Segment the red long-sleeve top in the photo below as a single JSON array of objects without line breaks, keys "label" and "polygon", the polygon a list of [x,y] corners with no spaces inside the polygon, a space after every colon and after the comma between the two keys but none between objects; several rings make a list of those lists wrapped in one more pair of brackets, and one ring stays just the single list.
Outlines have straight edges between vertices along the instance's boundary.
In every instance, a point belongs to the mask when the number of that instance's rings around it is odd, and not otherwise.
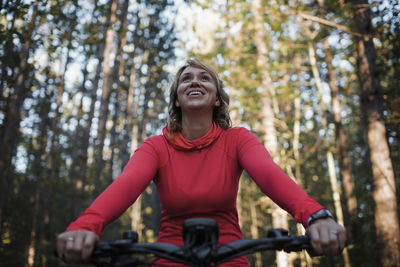
[{"label": "red long-sleeve top", "polygon": [[291,179],[273,161],[264,146],[251,132],[244,128],[237,127],[226,130],[214,125],[209,132],[201,138],[191,141],[185,140],[180,133],[169,135],[165,128],[164,135],[151,137],[141,144],[129,161],[122,173],[91,205],[78,219],[69,226],[66,230],[89,230],[95,232],[99,236],[106,225],[121,215],[137,198],[153,179],[159,194],[162,210],[161,226],[158,238],[158,242],[166,242],[182,246],[182,226],[185,219],[195,217],[206,217],[216,219],[220,230],[219,244],[225,244],[242,238],[238,220],[236,201],[239,179],[244,169],[250,175],[264,193],[282,208],[288,212],[299,222],[306,226],[307,220],[311,214],[323,208]]}]

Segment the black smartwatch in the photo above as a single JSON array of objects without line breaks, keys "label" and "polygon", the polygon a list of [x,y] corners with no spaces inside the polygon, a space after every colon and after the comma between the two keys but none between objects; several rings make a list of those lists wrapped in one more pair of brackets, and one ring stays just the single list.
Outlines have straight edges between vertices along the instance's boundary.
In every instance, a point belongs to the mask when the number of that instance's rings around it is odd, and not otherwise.
[{"label": "black smartwatch", "polygon": [[312,214],[307,221],[307,226],[311,225],[314,222],[319,219],[328,218],[328,217],[334,219],[334,216],[326,209],[322,209]]}]

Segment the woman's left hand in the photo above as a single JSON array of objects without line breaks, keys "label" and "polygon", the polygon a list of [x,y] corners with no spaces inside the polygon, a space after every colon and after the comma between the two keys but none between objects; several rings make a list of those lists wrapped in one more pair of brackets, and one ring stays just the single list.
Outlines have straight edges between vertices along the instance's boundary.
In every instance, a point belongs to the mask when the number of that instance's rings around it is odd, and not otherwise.
[{"label": "woman's left hand", "polygon": [[312,250],[307,252],[312,256],[320,256],[324,255],[327,256],[339,255],[345,247],[346,241],[346,232],[344,227],[338,224],[331,218],[322,218],[314,221],[311,225],[306,228],[306,233],[311,239]]}]

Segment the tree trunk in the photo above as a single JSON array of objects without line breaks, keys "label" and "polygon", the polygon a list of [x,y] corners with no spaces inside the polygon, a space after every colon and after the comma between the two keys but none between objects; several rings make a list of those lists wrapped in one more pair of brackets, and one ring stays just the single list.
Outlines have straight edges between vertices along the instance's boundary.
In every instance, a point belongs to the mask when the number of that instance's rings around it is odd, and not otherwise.
[{"label": "tree trunk", "polygon": [[31,164],[31,173],[36,179],[31,188],[31,199],[30,204],[32,207],[32,219],[30,233],[30,237],[28,240],[29,244],[26,262],[28,266],[34,266],[36,259],[36,265],[38,264],[37,259],[37,254],[38,242],[40,234],[38,230],[38,226],[43,217],[40,213],[40,204],[41,198],[40,193],[42,192],[45,182],[44,178],[45,174],[44,173],[45,169],[41,165],[43,155],[46,154],[46,150],[48,141],[48,131],[51,127],[51,120],[48,115],[51,109],[51,95],[48,91],[49,78],[50,78],[48,70],[46,72],[46,77],[45,86],[43,90],[45,98],[41,99],[38,110],[38,114],[40,118],[39,134],[37,135],[43,137],[38,139],[37,148],[33,149],[33,145],[30,154],[35,156]]},{"label": "tree trunk", "polygon": [[[324,144],[327,150],[327,158],[329,173],[331,188],[333,195],[334,200],[336,217],[338,220],[339,224],[344,225],[343,218],[343,212],[341,206],[340,194],[338,193],[337,184],[338,184],[337,179],[336,173],[335,166],[332,153],[329,149],[330,149],[329,141],[325,137]],[[327,120],[325,114],[327,111],[327,107],[323,101],[322,94],[322,81],[320,77],[317,62],[315,51],[314,47],[311,41],[308,41],[308,47],[309,57],[311,65],[313,75],[315,80],[318,93],[319,102],[321,106],[320,113],[323,128],[326,132],[328,128]],[[350,267],[350,261],[347,248],[345,248],[343,252],[344,261],[346,267]]]},{"label": "tree trunk", "polygon": [[[74,137],[77,142],[76,149],[71,153],[74,153],[72,157],[73,159],[69,173],[70,178],[73,184],[72,191],[69,195],[70,201],[68,221],[72,220],[82,212],[83,192],[84,185],[85,185],[87,169],[87,149],[89,142],[89,136],[86,136],[86,132],[84,127],[80,124],[83,122],[83,101],[87,91],[85,86],[88,76],[87,65],[88,67],[88,60],[86,60],[83,68],[82,69],[82,73],[83,79],[80,87],[82,94],[79,105],[77,118],[78,124]],[[86,123],[91,125],[91,123],[87,122]]]},{"label": "tree trunk", "polygon": [[[3,64],[9,61],[17,53],[13,51],[14,43],[13,45],[12,40],[11,38],[5,42],[3,47],[3,51],[2,60],[3,61],[2,65],[0,81],[0,99],[2,102],[4,98],[3,96],[3,92],[4,92],[6,88],[10,87],[10,83],[11,77],[14,77],[14,74],[15,68],[11,68],[11,73],[7,73],[7,64]],[[15,29],[15,23],[18,18],[18,14],[14,13],[11,19],[8,23],[10,25],[9,28],[9,36],[12,36],[12,29]],[[1,129],[0,131],[0,136],[2,136]],[[19,4],[15,4],[16,6]],[[7,106],[9,105],[4,105]]]},{"label": "tree trunk", "polygon": [[[260,237],[259,235],[258,228],[258,224],[256,207],[256,203],[252,198],[250,205],[250,214],[251,220],[250,231],[252,239],[256,239]],[[257,267],[262,267],[262,262],[261,253],[256,253],[255,256],[255,262],[254,266]]]},{"label": "tree trunk", "polygon": [[32,240],[34,248],[33,266],[45,266],[47,261],[47,256],[46,251],[49,249],[47,240],[53,237],[50,231],[50,219],[56,219],[52,215],[52,209],[54,202],[54,197],[53,195],[55,191],[54,185],[55,185],[60,164],[59,141],[60,132],[59,123],[61,115],[60,111],[62,104],[62,98],[65,91],[65,75],[71,59],[70,55],[72,35],[67,46],[68,51],[67,52],[63,69],[57,89],[56,106],[54,112],[55,116],[51,120],[50,125],[51,135],[48,141],[49,145],[48,151],[43,154],[46,164],[44,171],[38,178],[35,205],[35,209],[37,213],[35,220],[36,224],[35,239]]},{"label": "tree trunk", "polygon": [[[330,181],[332,192],[335,210],[336,212],[337,222],[342,225],[344,225],[343,210],[342,211],[341,201],[337,179],[333,154],[329,149],[327,152],[327,158],[329,173]],[[350,267],[351,266],[350,262],[349,253],[347,248],[346,247],[343,251],[344,264],[346,267]]]},{"label": "tree trunk", "polygon": [[110,0],[110,13],[109,18],[107,24],[107,30],[105,40],[104,56],[103,65],[103,76],[102,95],[101,100],[99,121],[97,135],[94,145],[94,162],[95,166],[94,173],[94,192],[93,197],[96,198],[103,189],[102,180],[103,160],[103,151],[106,132],[106,124],[108,116],[109,110],[108,108],[111,91],[112,79],[112,71],[111,67],[110,62],[112,47],[114,36],[113,24],[115,23],[116,19],[117,0]]},{"label": "tree trunk", "polygon": [[369,8],[369,2],[365,0],[353,1],[353,12],[354,24],[359,34],[356,38],[355,43],[355,49],[357,52],[357,72],[361,89],[361,103],[365,116],[367,142],[369,147],[373,179],[373,197],[375,204],[375,222],[378,246],[381,258],[381,266],[386,267],[400,266],[400,251],[399,246],[400,242],[399,223],[397,207],[396,190],[396,186],[393,167],[392,165],[383,111],[383,98],[376,66],[376,55],[372,37],[371,12]]},{"label": "tree trunk", "polygon": [[[301,161],[299,147],[300,142],[301,108],[301,99],[300,94],[294,99],[295,116],[295,120],[293,130],[293,151],[295,163],[295,180],[298,185],[304,188],[304,184],[301,178],[300,159]],[[312,266],[311,259],[309,255],[305,251],[300,254],[301,267],[305,267]],[[299,235],[305,235],[305,229],[301,224],[297,224],[297,231]]]},{"label": "tree trunk", "polygon": [[[111,156],[109,162],[109,168],[108,173],[107,184],[111,184],[114,179],[114,168],[115,162],[120,154],[115,153],[116,148],[121,149],[124,144],[122,144],[122,140],[118,138],[118,135],[116,130],[118,119],[120,115],[121,103],[123,103],[123,89],[121,85],[121,81],[120,77],[124,77],[123,76],[125,69],[125,63],[123,51],[123,48],[126,44],[127,20],[127,16],[128,10],[129,0],[125,0],[123,5],[121,14],[122,18],[121,26],[119,30],[117,46],[117,50],[114,62],[114,69],[113,78],[117,83],[117,88],[114,92],[114,112],[112,121],[113,125],[110,132],[110,142]],[[120,226],[120,222],[118,219],[117,222],[113,224],[114,230],[114,238],[118,238],[118,229]]]},{"label": "tree trunk", "polygon": [[326,37],[323,42],[325,57],[325,61],[327,65],[328,75],[328,81],[331,93],[332,114],[335,126],[336,142],[338,153],[338,159],[342,183],[345,195],[347,211],[349,216],[348,231],[348,237],[357,238],[357,230],[358,228],[356,224],[357,220],[357,201],[354,195],[354,183],[351,174],[351,166],[350,157],[347,148],[347,138],[342,125],[341,111],[342,111],[339,94],[339,89],[337,85],[337,80],[335,72],[332,65],[332,57],[328,40]]},{"label": "tree trunk", "polygon": [[[141,214],[142,209],[143,195],[141,194],[136,200],[130,209],[131,229],[137,232],[140,239],[142,236],[143,225],[142,220],[142,212]],[[134,124],[132,128],[131,149],[131,155],[137,149],[138,145],[145,137],[145,130],[146,118],[142,112],[142,120],[140,120],[142,125],[138,125],[139,123],[139,119]],[[137,96],[136,111],[137,112],[139,104],[139,99]],[[147,98],[145,97],[144,105],[147,106]],[[139,128],[143,129],[139,135]],[[147,108],[144,108],[143,113],[147,111]]]},{"label": "tree trunk", "polygon": [[[142,193],[130,208],[129,214],[131,221],[131,228],[132,230],[137,232],[139,236],[139,239],[141,239],[143,227],[142,222],[142,216],[141,211],[143,199]],[[138,145],[137,139],[138,140],[139,139],[138,132],[138,126],[136,122],[132,128],[131,150],[131,154],[133,154],[136,149]]]},{"label": "tree trunk", "polygon": [[112,120],[113,125],[110,131],[110,142],[111,156],[109,162],[109,168],[108,173],[107,184],[110,184],[114,180],[113,168],[117,155],[115,152],[115,147],[121,147],[121,141],[117,137],[117,133],[116,128],[120,114],[121,104],[124,99],[120,79],[122,77],[125,70],[125,63],[123,55],[123,48],[126,44],[127,12],[129,0],[125,0],[123,5],[121,14],[122,18],[122,22],[121,27],[119,30],[116,55],[114,61],[113,80],[117,82],[116,90],[113,90],[114,108],[114,112]]},{"label": "tree trunk", "polygon": [[[96,71],[93,79],[91,91],[86,89],[85,81],[82,82],[82,91],[90,91],[90,99],[91,99],[89,111],[87,113],[86,125],[82,130],[82,145],[80,149],[80,158],[78,168],[78,191],[79,200],[78,204],[76,208],[79,214],[84,208],[84,204],[83,202],[86,191],[85,186],[90,175],[88,172],[89,167],[88,164],[88,151],[90,143],[91,130],[94,116],[97,99],[97,94],[100,77],[102,68],[102,64],[104,57],[105,43],[99,43],[96,48],[98,63],[96,67]],[[98,1],[94,1],[94,8],[92,12],[92,17],[96,17],[96,13],[99,8]],[[88,73],[87,66],[83,69],[83,73]],[[106,34],[107,28],[103,29],[103,36],[107,35]],[[97,46],[90,43],[90,52],[93,46]],[[93,28],[96,24],[92,22],[91,24]]]},{"label": "tree trunk", "polygon": [[[252,1],[251,10],[254,19],[255,31],[255,41],[257,49],[257,67],[262,71],[261,84],[260,86],[263,92],[262,99],[262,108],[264,136],[264,143],[273,158],[275,162],[279,162],[277,137],[275,127],[275,112],[274,107],[277,108],[277,105],[273,103],[274,97],[272,80],[269,74],[269,70],[268,49],[265,43],[264,29],[261,8],[261,4],[260,0]],[[275,203],[272,203],[272,222],[274,228],[281,228],[288,229],[287,213],[276,205]],[[276,252],[277,266],[280,267],[293,266],[293,262],[290,261],[290,257],[285,253],[281,251]]]},{"label": "tree trunk", "polygon": [[[126,117],[124,128],[124,146],[121,150],[122,165],[125,166],[129,160],[130,157],[133,153],[137,147],[137,131],[133,130],[135,125],[134,122],[134,117],[137,116],[138,108],[138,103],[136,102],[134,106],[135,94],[135,87],[134,85],[136,80],[135,78],[136,74],[136,70],[134,64],[133,64],[130,70],[128,94],[127,99],[125,113],[125,119]],[[128,142],[132,143],[130,147],[128,147]],[[139,97],[136,97],[138,102]],[[135,109],[132,108],[135,107]]]},{"label": "tree trunk", "polygon": [[[137,137],[138,139],[137,123],[134,123],[135,118],[137,119],[138,115],[139,103],[139,96],[135,96],[135,92],[136,74],[136,69],[134,59],[136,56],[136,45],[130,57],[132,58],[132,60],[130,68],[128,93],[126,103],[125,115],[124,134],[123,141],[124,139],[124,146],[121,150],[122,165],[125,166],[134,152],[137,147]],[[135,28],[138,28],[140,24],[140,17],[136,14],[137,19]],[[128,146],[129,142],[131,143],[130,147]]]},{"label": "tree trunk", "polygon": [[1,139],[2,146],[0,156],[0,191],[1,195],[0,204],[0,237],[2,237],[4,224],[7,220],[8,212],[8,207],[7,202],[9,198],[9,194],[13,191],[12,170],[12,158],[14,155],[17,145],[18,140],[19,124],[21,120],[21,111],[22,105],[30,89],[26,87],[28,62],[32,41],[32,35],[35,27],[38,14],[38,6],[40,1],[35,1],[33,4],[31,20],[28,25],[24,35],[26,38],[24,44],[23,43],[22,55],[19,66],[19,70],[14,87],[14,93],[9,101],[8,109],[5,118]]},{"label": "tree trunk", "polygon": [[[126,121],[125,122],[124,148],[121,149],[122,164],[125,165],[138,146],[138,119],[135,124],[134,118],[137,117],[139,106],[139,96],[135,96],[136,69],[134,63],[130,70],[129,83],[128,94],[125,112]],[[136,231],[141,239],[142,233],[142,217],[141,213],[142,201],[142,196],[140,195],[132,206],[130,207],[128,212],[130,220],[131,230]],[[131,145],[128,149],[129,138]]]}]

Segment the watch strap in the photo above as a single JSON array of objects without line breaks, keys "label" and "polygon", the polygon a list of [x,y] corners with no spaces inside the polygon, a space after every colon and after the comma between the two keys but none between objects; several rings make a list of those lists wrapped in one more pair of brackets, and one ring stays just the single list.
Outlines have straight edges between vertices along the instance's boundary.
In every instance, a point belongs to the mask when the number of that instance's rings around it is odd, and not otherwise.
[{"label": "watch strap", "polygon": [[310,216],[307,221],[307,226],[311,225],[314,222],[319,219],[328,218],[328,217],[334,219],[334,217],[329,210],[325,209],[322,209],[318,211],[310,215]]}]

